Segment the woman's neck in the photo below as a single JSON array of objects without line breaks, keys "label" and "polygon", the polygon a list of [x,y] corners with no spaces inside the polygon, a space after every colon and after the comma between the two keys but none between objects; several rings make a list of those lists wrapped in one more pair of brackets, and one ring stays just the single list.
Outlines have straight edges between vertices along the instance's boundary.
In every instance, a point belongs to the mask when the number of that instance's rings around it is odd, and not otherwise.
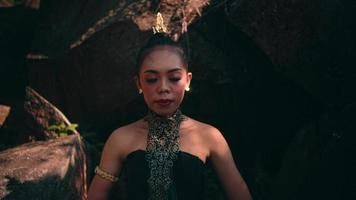
[{"label": "woman's neck", "polygon": [[157,118],[161,118],[162,120],[165,119],[173,119],[178,115],[182,115],[181,111],[178,109],[176,110],[172,113],[165,115],[161,115],[157,113],[150,109],[148,109],[148,111],[147,116],[151,116]]}]

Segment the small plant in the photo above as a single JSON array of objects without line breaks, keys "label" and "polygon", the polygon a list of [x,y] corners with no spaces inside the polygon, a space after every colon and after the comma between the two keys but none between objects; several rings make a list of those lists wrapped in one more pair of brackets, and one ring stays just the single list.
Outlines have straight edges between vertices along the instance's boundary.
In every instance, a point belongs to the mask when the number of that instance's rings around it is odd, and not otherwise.
[{"label": "small plant", "polygon": [[48,127],[49,132],[50,131],[53,131],[58,134],[59,137],[67,136],[72,133],[76,132],[76,128],[78,127],[78,124],[71,124],[68,126],[63,123],[62,123],[58,125],[52,125]]}]

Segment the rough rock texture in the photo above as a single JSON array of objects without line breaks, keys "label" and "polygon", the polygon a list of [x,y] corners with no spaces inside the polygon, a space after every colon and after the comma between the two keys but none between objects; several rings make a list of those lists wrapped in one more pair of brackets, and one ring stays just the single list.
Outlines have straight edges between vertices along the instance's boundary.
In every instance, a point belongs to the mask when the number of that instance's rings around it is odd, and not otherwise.
[{"label": "rough rock texture", "polygon": [[210,0],[162,0],[158,1],[144,0],[137,1],[123,0],[124,1],[111,0],[103,2],[92,0],[87,1],[81,0],[73,2],[69,1],[53,2],[54,1],[43,2],[41,6],[41,13],[47,17],[41,19],[41,23],[36,32],[30,54],[33,55],[42,55],[49,58],[55,58],[67,53],[73,48],[77,47],[97,33],[109,26],[128,20],[134,22],[141,31],[150,31],[155,22],[155,14],[159,11],[161,12],[171,33],[172,37],[178,37],[182,32],[186,31],[186,27],[192,23],[203,11],[208,4]]},{"label": "rough rock texture", "polygon": [[322,16],[321,9],[322,4],[319,0],[311,2],[306,0],[275,0],[271,1],[263,0],[259,1],[255,0],[249,1],[230,1],[227,7],[227,13],[226,13],[231,21],[238,26],[256,42],[271,59],[274,64],[279,65],[292,64],[299,61],[301,52],[317,38],[324,27],[326,21],[321,21],[320,18]]},{"label": "rough rock texture", "polygon": [[20,200],[25,199],[85,199],[86,185],[86,164],[85,155],[82,147],[82,143],[78,135],[63,137],[54,140],[43,142],[37,142],[25,144],[15,148],[0,152],[0,199]]},{"label": "rough rock texture", "polygon": [[20,1],[12,0],[1,0],[0,3],[0,8],[6,8],[13,7],[21,5],[32,8],[37,9],[39,9],[41,0],[24,0]]},{"label": "rough rock texture", "polygon": [[[52,125],[59,125],[63,123],[65,126],[69,126],[71,124],[68,119],[64,115],[64,114],[49,102],[35,91],[28,86],[26,89],[26,100],[24,104],[25,112],[25,116],[26,132],[32,134],[28,134],[29,137],[33,135],[35,140],[45,140],[58,138],[60,136],[54,131],[48,129]],[[68,133],[69,134],[80,134],[75,130]]]},{"label": "rough rock texture", "polygon": [[226,4],[226,12],[231,22],[235,24],[253,40],[269,57],[275,66],[276,70],[305,88],[311,94],[328,106],[341,108],[356,101],[356,94],[353,87],[356,83],[356,70],[350,66],[355,66],[356,46],[355,36],[356,24],[355,25],[356,18],[354,12],[356,5],[352,0],[318,0],[314,1],[304,0],[263,0],[235,1],[233,0]]},{"label": "rough rock texture", "polygon": [[3,105],[0,105],[0,127],[2,126],[9,115],[11,108],[11,107]]},{"label": "rough rock texture", "polygon": [[96,22],[94,26],[90,27],[80,38],[80,39],[71,44],[71,48],[81,45],[86,40],[102,29],[114,23],[130,19],[136,24],[141,31],[150,31],[156,22],[156,16],[157,12],[163,13],[162,14],[165,26],[167,26],[167,31],[174,40],[178,40],[182,33],[186,32],[189,25],[195,20],[197,16],[201,16],[202,11],[205,6],[209,4],[209,0],[189,0],[185,1],[181,0],[172,0],[150,1],[139,1],[133,2],[125,1],[121,1],[115,9],[109,11],[107,15]]}]

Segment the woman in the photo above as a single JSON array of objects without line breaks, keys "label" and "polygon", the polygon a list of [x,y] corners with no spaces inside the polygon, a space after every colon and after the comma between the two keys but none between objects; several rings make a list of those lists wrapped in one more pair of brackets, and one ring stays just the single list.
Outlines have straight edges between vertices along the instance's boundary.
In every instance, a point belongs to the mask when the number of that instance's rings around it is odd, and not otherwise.
[{"label": "woman", "polygon": [[185,91],[189,91],[189,86],[193,75],[188,70],[186,55],[183,48],[163,33],[158,33],[153,36],[145,47],[140,51],[137,61],[137,71],[136,82],[139,93],[142,93],[149,111],[146,117],[116,130],[111,134],[104,147],[100,164],[96,170],[96,175],[91,184],[88,195],[90,200],[101,199],[106,199],[112,186],[120,174],[124,174],[129,199],[191,199],[197,200],[203,198],[203,172],[205,164],[209,158],[229,199],[234,200],[247,200],[252,199],[248,189],[235,164],[230,150],[227,143],[219,130],[210,125],[197,121],[182,114],[179,109],[184,96]]}]

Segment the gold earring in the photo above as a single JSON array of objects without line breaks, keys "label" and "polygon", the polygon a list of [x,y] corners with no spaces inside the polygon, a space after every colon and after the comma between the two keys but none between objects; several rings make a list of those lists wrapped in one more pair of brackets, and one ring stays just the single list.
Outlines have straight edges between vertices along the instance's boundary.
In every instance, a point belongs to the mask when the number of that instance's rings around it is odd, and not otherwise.
[{"label": "gold earring", "polygon": [[141,88],[139,90],[139,94],[142,94],[143,92]]},{"label": "gold earring", "polygon": [[190,92],[190,88],[188,87],[184,90],[188,92],[189,90]]}]

